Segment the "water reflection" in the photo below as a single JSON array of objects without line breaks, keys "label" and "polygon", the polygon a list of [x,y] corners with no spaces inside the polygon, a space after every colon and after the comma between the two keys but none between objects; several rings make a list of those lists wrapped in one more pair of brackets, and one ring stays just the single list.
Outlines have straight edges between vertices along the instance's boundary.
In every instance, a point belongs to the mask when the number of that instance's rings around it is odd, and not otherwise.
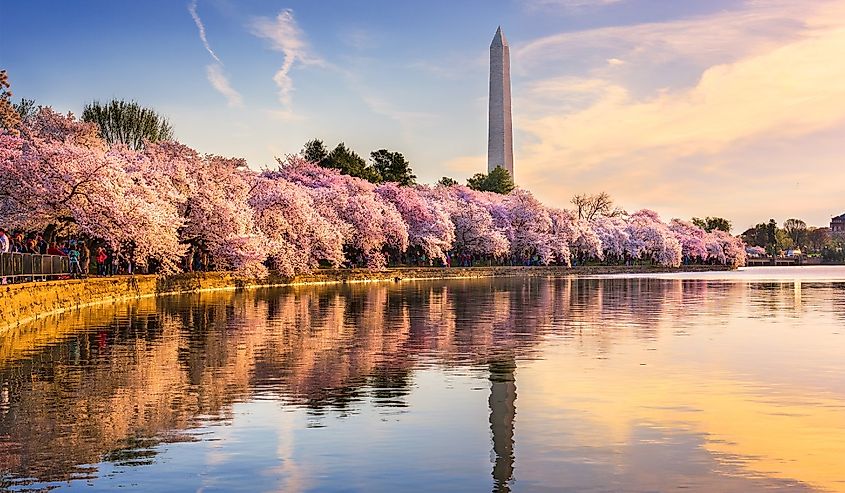
[{"label": "water reflection", "polygon": [[[158,456],[173,450],[203,450],[218,488],[233,489],[224,478],[237,472],[263,489],[353,489],[357,477],[375,491],[426,484],[428,490],[485,489],[503,492],[541,489],[658,490],[680,485],[699,490],[742,491],[759,488],[845,489],[840,459],[845,452],[845,365],[842,360],[844,284],[819,281],[730,283],[717,279],[515,279],[306,287],[168,297],[65,314],[17,330],[0,340],[0,487],[55,486],[80,479],[107,486],[121,486],[130,473],[109,476],[114,469],[151,469],[164,477],[174,466]],[[338,451],[373,442],[368,460]],[[428,457],[392,472],[386,465],[415,454]],[[181,489],[196,489],[197,480],[181,471]],[[477,456],[491,458],[486,474],[476,474]],[[487,395],[483,411],[473,403],[482,388]],[[379,437],[394,425],[398,440]],[[485,449],[474,429],[489,432]],[[517,373],[521,389],[517,416]],[[442,431],[444,443],[431,444]]]},{"label": "water reflection", "polygon": [[516,388],[514,374],[516,366],[513,360],[491,362],[490,367],[490,394],[489,398],[490,416],[490,427],[492,432],[494,464],[492,473],[494,485],[493,489],[494,493],[505,493],[510,492],[510,483],[513,477],[514,463],[514,421],[516,413],[515,403],[516,397]]}]

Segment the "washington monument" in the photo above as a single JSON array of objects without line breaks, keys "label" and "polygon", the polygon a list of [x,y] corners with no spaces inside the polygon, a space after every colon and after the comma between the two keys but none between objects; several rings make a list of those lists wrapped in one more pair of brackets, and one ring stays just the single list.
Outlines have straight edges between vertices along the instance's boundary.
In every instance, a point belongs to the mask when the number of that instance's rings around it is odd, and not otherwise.
[{"label": "washington monument", "polygon": [[498,166],[504,167],[513,178],[513,154],[510,71],[509,46],[500,26],[496,32],[490,47],[490,72],[488,136],[488,172],[492,171]]}]

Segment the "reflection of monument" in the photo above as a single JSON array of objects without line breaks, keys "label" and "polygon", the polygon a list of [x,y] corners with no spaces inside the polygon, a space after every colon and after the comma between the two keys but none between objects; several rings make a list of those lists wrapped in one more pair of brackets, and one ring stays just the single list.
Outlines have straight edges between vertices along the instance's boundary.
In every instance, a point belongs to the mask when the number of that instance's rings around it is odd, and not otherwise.
[{"label": "reflection of monument", "polygon": [[513,153],[512,130],[511,97],[509,46],[500,26],[496,32],[490,47],[490,63],[488,131],[488,172],[500,166],[507,170],[513,178]]},{"label": "reflection of monument", "polygon": [[489,366],[491,389],[489,398],[490,418],[490,424],[493,442],[493,451],[495,458],[492,474],[494,483],[493,493],[506,493],[510,491],[510,482],[513,476],[514,460],[514,428],[516,389],[514,376],[515,364],[512,358],[501,361],[491,362]]}]

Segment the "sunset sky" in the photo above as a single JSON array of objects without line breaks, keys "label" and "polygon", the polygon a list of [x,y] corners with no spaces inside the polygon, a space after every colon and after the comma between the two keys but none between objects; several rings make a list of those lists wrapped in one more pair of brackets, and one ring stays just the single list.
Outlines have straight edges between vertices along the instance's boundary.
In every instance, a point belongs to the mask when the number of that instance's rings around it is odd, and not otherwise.
[{"label": "sunset sky", "polygon": [[731,218],[736,234],[757,222],[798,216],[813,225],[827,225],[831,216],[845,212],[845,0],[659,1],[655,0],[363,1],[154,0],[134,3],[97,0],[77,2],[0,0],[0,68],[8,69],[14,95],[79,114],[83,105],[94,99],[127,98],[155,108],[170,117],[179,140],[203,152],[245,157],[255,170],[273,164],[273,157],[298,152],[305,141],[317,137],[332,146],[341,140],[362,155],[383,147],[405,153],[421,181],[431,183],[445,175],[461,180],[486,168],[486,123],[488,45],[500,23],[511,44],[516,182],[550,205],[566,206],[573,193],[608,191],[628,211],[649,206],[668,218],[713,215]]}]

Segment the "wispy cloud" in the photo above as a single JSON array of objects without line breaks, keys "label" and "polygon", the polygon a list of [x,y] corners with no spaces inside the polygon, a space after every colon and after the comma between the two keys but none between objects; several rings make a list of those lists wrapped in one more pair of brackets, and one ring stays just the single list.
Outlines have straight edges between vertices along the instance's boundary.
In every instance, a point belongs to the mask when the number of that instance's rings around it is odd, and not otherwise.
[{"label": "wispy cloud", "polygon": [[189,4],[188,9],[198,29],[199,36],[205,48],[208,52],[217,62],[222,64],[222,62],[210,46],[206,34],[205,28],[197,12],[197,1],[194,0]]},{"label": "wispy cloud", "polygon": [[287,9],[280,12],[275,19],[260,17],[252,23],[251,30],[254,35],[269,41],[271,49],[282,53],[284,57],[281,67],[274,73],[273,80],[278,88],[278,97],[281,104],[289,109],[291,102],[291,94],[293,90],[293,82],[290,76],[290,71],[296,61],[306,65],[313,64],[320,65],[324,64],[319,58],[313,57],[308,53],[308,46],[303,33],[296,23],[292,10]]},{"label": "wispy cloud", "polygon": [[223,63],[211,47],[207,39],[205,27],[197,12],[197,1],[193,0],[188,6],[188,10],[197,27],[200,39],[204,46],[215,62],[206,67],[206,74],[209,81],[213,88],[223,95],[227,100],[229,106],[236,107],[242,106],[243,100],[239,92],[234,89],[228,79],[223,70]]},{"label": "wispy cloud", "polygon": [[222,65],[220,64],[211,64],[206,67],[208,80],[216,90],[226,97],[229,105],[235,107],[239,107],[243,105],[242,97],[239,92],[232,87],[228,79],[223,72]]}]

